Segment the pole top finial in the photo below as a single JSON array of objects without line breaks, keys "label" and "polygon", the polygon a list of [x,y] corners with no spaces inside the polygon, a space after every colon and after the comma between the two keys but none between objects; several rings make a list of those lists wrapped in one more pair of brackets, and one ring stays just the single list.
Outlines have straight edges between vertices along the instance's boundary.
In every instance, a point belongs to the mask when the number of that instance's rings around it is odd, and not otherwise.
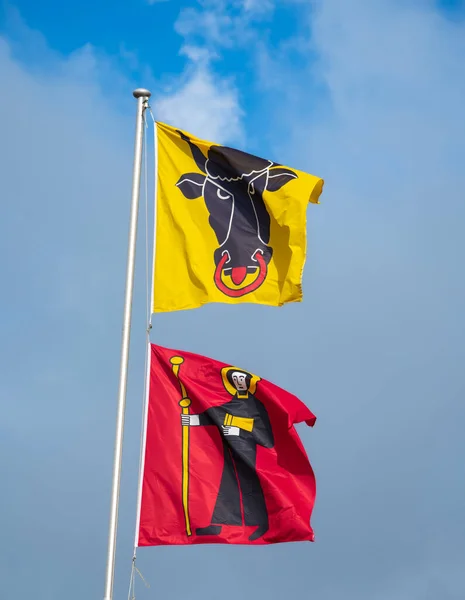
[{"label": "pole top finial", "polygon": [[133,91],[133,96],[136,98],[145,97],[149,98],[151,96],[151,92],[148,90],[144,88],[138,88]]}]

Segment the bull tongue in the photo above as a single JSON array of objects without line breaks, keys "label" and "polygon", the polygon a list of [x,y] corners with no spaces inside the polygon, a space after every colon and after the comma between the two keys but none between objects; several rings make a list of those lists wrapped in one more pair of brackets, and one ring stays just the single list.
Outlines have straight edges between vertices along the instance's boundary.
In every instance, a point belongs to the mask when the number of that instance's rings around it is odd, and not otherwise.
[{"label": "bull tongue", "polygon": [[231,278],[233,282],[235,285],[239,285],[243,282],[246,277],[247,273],[247,267],[233,267],[232,270],[231,274]]}]

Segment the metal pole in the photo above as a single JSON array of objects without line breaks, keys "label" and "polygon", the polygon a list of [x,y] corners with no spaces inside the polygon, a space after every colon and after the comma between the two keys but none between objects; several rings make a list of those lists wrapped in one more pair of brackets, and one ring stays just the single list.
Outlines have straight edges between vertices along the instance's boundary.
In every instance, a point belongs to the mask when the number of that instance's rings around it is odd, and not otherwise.
[{"label": "metal pole", "polygon": [[136,125],[131,210],[130,219],[124,312],[123,322],[119,386],[115,446],[109,527],[107,562],[104,600],[112,600],[115,562],[119,499],[122,458],[122,451],[126,397],[129,350],[133,292],[139,197],[143,138],[144,132],[144,121],[143,117],[151,92],[145,89],[136,89],[133,94],[137,101]]}]

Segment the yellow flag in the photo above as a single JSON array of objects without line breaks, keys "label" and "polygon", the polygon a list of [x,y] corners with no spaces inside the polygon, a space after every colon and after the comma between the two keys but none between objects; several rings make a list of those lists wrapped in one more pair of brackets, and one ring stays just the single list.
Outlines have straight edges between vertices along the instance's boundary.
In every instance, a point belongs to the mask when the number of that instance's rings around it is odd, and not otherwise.
[{"label": "yellow flag", "polygon": [[210,302],[235,303],[249,302],[276,306],[302,300],[301,282],[306,253],[306,211],[308,202],[317,203],[323,187],[322,179],[234,149],[202,140],[162,123],[157,123],[157,153],[158,159],[155,257],[154,266],[153,313],[195,308]]}]

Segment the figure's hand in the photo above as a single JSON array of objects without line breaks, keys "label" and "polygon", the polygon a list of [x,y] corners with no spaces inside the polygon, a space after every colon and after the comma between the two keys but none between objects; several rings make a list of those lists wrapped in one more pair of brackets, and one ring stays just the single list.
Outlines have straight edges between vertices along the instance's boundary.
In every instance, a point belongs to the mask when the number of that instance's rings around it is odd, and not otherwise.
[{"label": "figure's hand", "polygon": [[181,415],[181,418],[182,426],[196,426],[200,425],[200,422],[199,415]]},{"label": "figure's hand", "polygon": [[223,434],[226,436],[238,436],[240,435],[240,431],[239,427],[233,426],[222,426]]}]

